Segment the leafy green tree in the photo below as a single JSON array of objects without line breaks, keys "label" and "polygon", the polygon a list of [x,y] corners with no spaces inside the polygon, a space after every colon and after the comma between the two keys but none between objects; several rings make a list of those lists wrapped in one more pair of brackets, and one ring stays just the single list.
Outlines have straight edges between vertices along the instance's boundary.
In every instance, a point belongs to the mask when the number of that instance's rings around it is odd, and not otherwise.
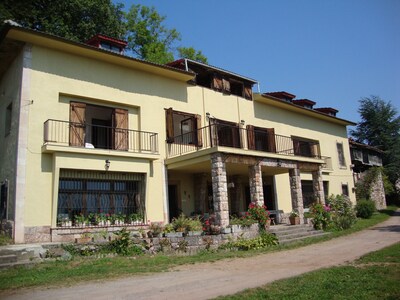
[{"label": "leafy green tree", "polygon": [[123,4],[113,4],[111,0],[71,0],[65,1],[43,0],[2,0],[0,4],[0,21],[2,22],[7,19],[11,19],[16,22],[25,27],[49,33],[72,40],[77,41],[85,42],[95,34],[100,33],[121,39],[125,33],[125,25],[123,21],[124,14],[122,10]]},{"label": "leafy green tree", "polygon": [[400,118],[396,109],[390,102],[386,102],[377,96],[371,96],[359,100],[360,106],[358,110],[362,120],[357,125],[356,129],[351,132],[352,136],[359,142],[364,143],[384,151],[383,158],[383,162],[386,172],[389,177],[390,181],[394,184],[400,175]]},{"label": "leafy green tree", "polygon": [[139,5],[132,5],[129,11],[126,15],[127,39],[129,49],[139,58],[159,63],[166,63],[172,61],[174,57],[172,49],[172,45],[181,38],[176,29],[168,29],[162,24],[166,17],[158,14],[154,7],[150,7]]},{"label": "leafy green tree", "polygon": [[190,59],[204,63],[208,63],[207,57],[204,56],[200,50],[196,50],[192,47],[179,47],[177,48],[179,55],[179,57],[184,58]]},{"label": "leafy green tree", "polygon": [[158,13],[155,8],[141,5],[132,5],[128,12],[123,11],[123,4],[115,4],[110,0],[70,0],[66,1],[46,0],[1,0],[0,5],[0,22],[10,19],[25,27],[49,33],[75,41],[85,42],[97,33],[128,40],[128,48],[135,57],[157,63],[163,64],[174,60],[174,54],[207,63],[207,58],[200,52],[191,47],[187,48],[183,47],[176,48],[176,44],[181,40],[180,33],[175,29],[169,29],[163,24],[166,18]]}]

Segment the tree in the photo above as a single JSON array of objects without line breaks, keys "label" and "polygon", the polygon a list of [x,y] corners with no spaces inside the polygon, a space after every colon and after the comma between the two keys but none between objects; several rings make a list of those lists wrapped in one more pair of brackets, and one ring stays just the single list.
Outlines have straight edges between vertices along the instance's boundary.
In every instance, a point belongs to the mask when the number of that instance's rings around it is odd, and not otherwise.
[{"label": "tree", "polygon": [[0,21],[11,19],[25,27],[49,33],[75,41],[85,42],[95,35],[99,33],[118,38],[128,40],[128,49],[135,57],[157,63],[163,64],[174,60],[174,54],[207,63],[207,58],[200,52],[191,47],[187,48],[174,46],[181,40],[180,33],[175,29],[169,29],[162,24],[167,17],[159,15],[155,8],[141,5],[132,5],[128,12],[123,11],[123,4],[115,4],[110,0],[71,0],[65,1],[43,0],[1,0],[0,5]]},{"label": "tree", "polygon": [[184,58],[190,59],[204,63],[208,63],[207,57],[204,56],[200,50],[196,50],[192,47],[179,47],[177,48],[179,55],[179,57]]},{"label": "tree", "polygon": [[125,33],[125,25],[123,21],[124,12],[122,11],[123,5],[119,4],[114,5],[111,0],[72,0],[64,1],[42,0],[3,0],[0,6],[0,21],[2,22],[7,19],[11,19],[16,22],[25,27],[49,33],[75,41],[85,42],[97,33],[101,33],[107,35],[118,38],[122,38]]},{"label": "tree", "polygon": [[360,114],[362,121],[357,124],[356,129],[351,131],[352,136],[360,143],[364,143],[384,151],[383,158],[383,164],[390,181],[391,181],[393,185],[400,176],[400,116],[397,115],[397,110],[390,102],[386,102],[377,96],[372,96],[359,99],[360,106],[358,110]]}]

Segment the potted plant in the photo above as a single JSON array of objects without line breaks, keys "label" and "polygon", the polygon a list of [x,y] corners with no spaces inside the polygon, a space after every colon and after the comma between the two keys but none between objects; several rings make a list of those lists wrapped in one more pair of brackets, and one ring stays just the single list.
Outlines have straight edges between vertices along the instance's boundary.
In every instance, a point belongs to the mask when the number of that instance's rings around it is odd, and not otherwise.
[{"label": "potted plant", "polygon": [[300,219],[299,215],[297,211],[293,210],[290,214],[289,216],[289,220],[291,225],[299,225],[300,223]]},{"label": "potted plant", "polygon": [[164,229],[162,223],[160,222],[154,222],[150,224],[149,229],[150,231],[148,232],[151,236],[148,237],[162,237],[163,229]]},{"label": "potted plant", "polygon": [[86,217],[81,213],[81,214],[75,216],[75,225],[79,227],[85,227],[87,223],[88,222]]},{"label": "potted plant", "polygon": [[196,218],[190,219],[188,220],[187,225],[188,236],[197,236],[202,234],[203,226],[202,222],[201,222],[199,217],[194,217]]}]

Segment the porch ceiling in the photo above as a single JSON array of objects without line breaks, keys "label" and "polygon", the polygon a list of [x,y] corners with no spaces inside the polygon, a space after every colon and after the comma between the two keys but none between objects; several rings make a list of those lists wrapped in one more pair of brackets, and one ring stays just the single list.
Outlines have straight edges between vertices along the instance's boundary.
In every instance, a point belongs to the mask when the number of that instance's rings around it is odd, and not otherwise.
[{"label": "porch ceiling", "polygon": [[[195,174],[198,173],[206,173],[211,174],[211,162],[209,159],[208,161],[204,161],[191,164],[182,165],[178,167],[176,166],[172,169],[168,168],[174,172]],[[249,173],[248,168],[249,166],[245,164],[231,163],[227,162],[226,167],[227,175],[230,176],[240,175],[243,176],[248,176]],[[286,173],[289,171],[285,168],[262,166],[262,172],[264,176],[271,176]]]}]

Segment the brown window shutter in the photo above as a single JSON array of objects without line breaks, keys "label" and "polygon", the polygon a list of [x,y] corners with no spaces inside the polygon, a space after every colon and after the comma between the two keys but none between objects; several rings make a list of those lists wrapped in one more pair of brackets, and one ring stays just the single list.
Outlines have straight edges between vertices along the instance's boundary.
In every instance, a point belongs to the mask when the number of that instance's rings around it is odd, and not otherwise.
[{"label": "brown window shutter", "polygon": [[122,150],[127,151],[128,149],[128,111],[123,109],[114,109],[113,121],[114,139],[114,149],[117,150]]},{"label": "brown window shutter", "polygon": [[252,100],[252,87],[249,85],[245,85],[244,90],[244,95],[245,99]]},{"label": "brown window shutter", "polygon": [[70,123],[69,138],[69,142],[70,146],[78,146],[83,147],[85,144],[85,118],[86,104],[78,102],[70,102]]},{"label": "brown window shutter", "polygon": [[223,92],[229,94],[230,94],[231,90],[230,84],[229,80],[228,80],[224,78],[223,80],[222,78]]},{"label": "brown window shutter", "polygon": [[275,135],[274,128],[267,128],[268,146],[268,152],[275,153],[276,153],[276,148]]},{"label": "brown window shutter", "polygon": [[222,79],[217,75],[219,74],[214,74],[213,80],[212,83],[212,87],[213,89],[218,91],[222,91],[223,86],[222,81]]},{"label": "brown window shutter", "polygon": [[199,147],[203,147],[202,135],[201,116],[199,115],[197,115],[195,116],[196,120],[196,124],[197,140],[197,146]]},{"label": "brown window shutter", "polygon": [[167,143],[173,143],[174,141],[174,135],[173,116],[173,110],[172,108],[168,108],[167,110],[166,108],[166,133]]},{"label": "brown window shutter", "polygon": [[247,131],[248,149],[251,150],[255,150],[255,137],[254,126],[252,125],[247,125],[246,127]]},{"label": "brown window shutter", "polygon": [[300,141],[296,140],[293,140],[294,151],[294,155],[299,155],[300,153]]}]

